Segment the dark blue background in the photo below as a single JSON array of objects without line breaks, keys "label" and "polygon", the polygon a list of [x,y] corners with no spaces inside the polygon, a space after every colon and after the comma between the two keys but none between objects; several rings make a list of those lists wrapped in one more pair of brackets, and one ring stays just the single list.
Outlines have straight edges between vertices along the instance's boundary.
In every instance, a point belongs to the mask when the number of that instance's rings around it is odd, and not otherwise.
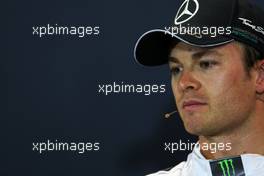
[{"label": "dark blue background", "polygon": [[[179,152],[173,155],[164,151],[164,142],[170,141],[187,140],[195,141],[193,137],[189,136],[184,130],[181,122],[177,116],[170,119],[163,119],[163,114],[174,110],[175,106],[170,86],[170,76],[167,66],[156,68],[145,68],[137,65],[133,57],[133,51],[136,41],[141,34],[148,30],[160,27],[171,23],[176,13],[178,1],[174,0],[161,1],[141,0],[126,1],[118,0],[111,1],[103,0],[94,1],[88,0],[26,1],[10,0],[1,8],[5,15],[5,25],[0,26],[6,31],[2,33],[4,40],[4,55],[1,59],[2,78],[2,99],[3,103],[1,115],[3,120],[2,127],[2,151],[1,158],[3,162],[2,169],[3,175],[13,176],[18,175],[51,176],[55,175],[124,176],[139,176],[172,166],[185,159],[188,152]],[[100,142],[100,151],[81,154],[74,152],[48,152],[41,154],[32,151],[32,142],[41,142],[49,139],[52,140],[82,142]],[[48,36],[40,38],[32,35],[32,26],[40,26],[48,24],[54,24],[70,26],[100,26],[100,35],[81,38],[70,36]],[[98,93],[98,84],[110,84],[114,82],[130,84],[166,84],[166,94],[146,96],[142,94],[118,94],[105,96]]]}]

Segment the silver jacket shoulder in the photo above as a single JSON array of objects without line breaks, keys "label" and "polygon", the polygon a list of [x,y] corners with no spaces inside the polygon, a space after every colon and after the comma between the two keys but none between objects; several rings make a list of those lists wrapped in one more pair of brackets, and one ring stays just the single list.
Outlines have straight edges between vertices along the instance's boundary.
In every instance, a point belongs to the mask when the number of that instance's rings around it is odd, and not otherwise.
[{"label": "silver jacket shoulder", "polygon": [[[199,148],[195,147],[193,151],[188,155],[187,160],[180,163],[173,168],[147,175],[148,176],[197,176],[197,174],[205,176],[213,176],[212,173],[216,173],[219,167],[223,175],[227,175],[225,174],[231,172],[235,175],[257,176],[264,176],[264,156],[256,154],[243,154],[239,156],[219,159],[217,160],[209,160],[205,159],[201,153]],[[216,162],[218,167],[210,166]],[[237,157],[240,159],[240,162],[235,162]],[[225,162],[225,165],[220,164]],[[242,170],[239,168],[243,168]],[[239,166],[242,165],[242,167]],[[215,174],[218,175],[220,174]]]}]

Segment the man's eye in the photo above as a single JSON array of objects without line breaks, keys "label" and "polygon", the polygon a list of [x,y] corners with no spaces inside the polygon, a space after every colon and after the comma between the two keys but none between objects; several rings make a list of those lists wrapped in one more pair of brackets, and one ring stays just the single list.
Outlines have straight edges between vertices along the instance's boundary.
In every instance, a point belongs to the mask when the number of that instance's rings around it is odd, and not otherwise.
[{"label": "man's eye", "polygon": [[178,75],[182,70],[182,68],[180,67],[175,67],[171,68],[170,72],[171,70],[171,74],[176,75]]},{"label": "man's eye", "polygon": [[205,69],[211,68],[218,63],[214,61],[200,61],[199,64],[200,68]]}]

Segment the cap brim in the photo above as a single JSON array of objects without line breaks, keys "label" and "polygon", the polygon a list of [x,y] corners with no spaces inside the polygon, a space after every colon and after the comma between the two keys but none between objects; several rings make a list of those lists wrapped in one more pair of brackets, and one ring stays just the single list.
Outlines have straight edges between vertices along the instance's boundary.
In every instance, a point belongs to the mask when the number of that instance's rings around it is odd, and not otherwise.
[{"label": "cap brim", "polygon": [[168,57],[170,50],[170,46],[173,39],[176,43],[179,42],[183,42],[190,45],[198,47],[212,47],[222,45],[230,42],[234,40],[232,38],[221,35],[221,36],[212,37],[207,35],[203,36],[200,38],[194,36],[188,35],[176,35],[169,32],[165,30],[160,29],[156,29],[147,32],[142,35],[138,40],[135,46],[134,51],[134,57],[137,62],[141,65],[148,66],[156,66],[166,64],[168,61]]}]

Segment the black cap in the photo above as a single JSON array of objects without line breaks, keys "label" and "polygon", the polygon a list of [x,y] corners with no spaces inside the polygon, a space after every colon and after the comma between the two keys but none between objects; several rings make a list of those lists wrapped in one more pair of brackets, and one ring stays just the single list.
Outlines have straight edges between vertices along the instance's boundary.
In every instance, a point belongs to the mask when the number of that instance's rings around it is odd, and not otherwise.
[{"label": "black cap", "polygon": [[138,40],[135,46],[134,52],[134,56],[137,62],[146,66],[152,66],[161,65],[167,63],[168,55],[171,42],[183,42],[194,46],[203,47],[211,47],[225,44],[235,40],[246,44],[253,47],[259,51],[263,57],[264,53],[264,12],[249,0],[184,0],[176,12],[176,16],[173,25],[165,26],[161,29],[154,29],[143,34]]}]

